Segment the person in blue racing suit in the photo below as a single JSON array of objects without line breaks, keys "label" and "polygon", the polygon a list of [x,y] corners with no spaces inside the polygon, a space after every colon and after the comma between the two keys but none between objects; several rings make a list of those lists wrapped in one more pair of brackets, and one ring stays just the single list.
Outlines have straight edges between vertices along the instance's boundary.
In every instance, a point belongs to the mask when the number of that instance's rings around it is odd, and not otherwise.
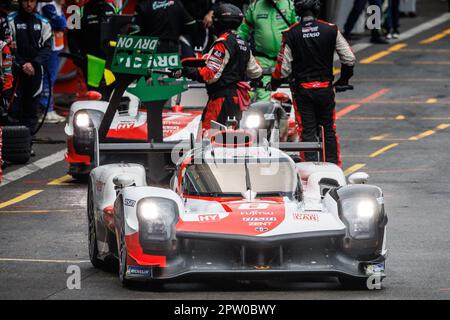
[{"label": "person in blue racing suit", "polygon": [[39,105],[39,101],[42,90],[42,81],[44,73],[43,67],[50,57],[52,49],[52,32],[51,27],[48,21],[37,13],[37,0],[19,0],[19,10],[10,14],[8,20],[12,35],[13,46],[13,52],[15,60],[14,77],[18,83],[11,116],[29,129],[31,134],[34,134],[38,121],[37,112]]}]

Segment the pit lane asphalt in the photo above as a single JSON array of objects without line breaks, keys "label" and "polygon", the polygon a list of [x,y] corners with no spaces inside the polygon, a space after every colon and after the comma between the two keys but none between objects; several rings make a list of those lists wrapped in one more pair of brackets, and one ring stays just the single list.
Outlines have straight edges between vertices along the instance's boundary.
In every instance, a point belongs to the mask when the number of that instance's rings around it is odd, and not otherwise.
[{"label": "pit lane asphalt", "polygon": [[[334,279],[311,282],[216,282],[171,284],[157,289],[147,286],[133,290],[122,288],[115,274],[95,269],[88,261],[86,212],[86,186],[76,183],[48,185],[48,183],[65,175],[68,168],[64,162],[59,162],[0,189],[0,299],[260,299],[450,299],[450,221],[449,217],[450,197],[450,105],[450,36],[428,44],[419,44],[423,40],[447,30],[449,25],[443,24],[405,42],[407,46],[368,64],[358,64],[353,82],[356,91],[338,95],[338,112],[352,110],[337,121],[345,169],[349,172],[360,166],[372,176],[371,182],[384,188],[386,208],[389,215],[388,236],[389,257],[387,263],[388,276],[381,291],[344,291]],[[68,265],[80,265],[82,278],[81,290],[68,290],[66,286]],[[60,125],[47,127],[40,133],[41,137],[63,138],[62,129]],[[358,54],[360,61],[392,46],[373,47]],[[5,202],[34,190],[36,195],[12,205],[1,207]],[[41,157],[61,149],[62,145],[44,145],[38,148]]]}]

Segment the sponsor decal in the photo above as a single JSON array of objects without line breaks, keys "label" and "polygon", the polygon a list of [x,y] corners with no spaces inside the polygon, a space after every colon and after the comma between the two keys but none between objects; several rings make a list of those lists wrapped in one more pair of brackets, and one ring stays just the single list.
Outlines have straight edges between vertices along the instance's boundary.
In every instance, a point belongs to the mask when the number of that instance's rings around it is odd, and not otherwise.
[{"label": "sponsor decal", "polygon": [[272,224],[272,222],[249,222],[248,225],[252,227],[261,226],[270,227]]},{"label": "sponsor decal", "polygon": [[315,32],[317,33],[305,33],[303,34],[303,38],[315,38],[320,36],[320,32]]},{"label": "sponsor decal", "polygon": [[213,62],[215,62],[221,64],[223,61],[222,60],[215,57],[211,57],[213,56],[209,57],[209,60]]},{"label": "sponsor decal", "polygon": [[153,4],[153,10],[164,9],[168,8],[170,6],[174,5],[175,1],[171,0],[171,1],[164,0],[166,1],[155,1]]},{"label": "sponsor decal", "polygon": [[262,13],[258,14],[256,18],[259,19],[268,19],[268,15],[269,17],[268,13]]},{"label": "sponsor decal", "polygon": [[317,26],[307,26],[302,28],[303,38],[313,38],[318,37],[320,36],[319,27]]},{"label": "sponsor decal", "polygon": [[126,121],[128,122],[122,121],[124,122],[119,122],[118,126],[117,124],[117,128],[118,130],[127,129],[133,129],[135,125],[135,122],[130,122]]},{"label": "sponsor decal", "polygon": [[293,215],[295,220],[303,221],[318,222],[319,222],[319,215],[315,213],[294,213],[294,215]]},{"label": "sponsor decal", "polygon": [[271,216],[275,215],[275,213],[271,211],[266,212],[260,211],[251,211],[247,212],[241,212],[240,214],[243,216]]},{"label": "sponsor decal", "polygon": [[258,227],[254,229],[256,230],[254,231],[261,232],[265,232],[269,230],[267,227]]},{"label": "sponsor decal", "polygon": [[385,267],[384,263],[378,263],[380,264],[367,265],[366,268],[366,274],[370,274],[383,273],[385,271]]},{"label": "sponsor decal", "polygon": [[135,124],[134,122],[121,122],[117,125],[117,129],[119,130],[124,129],[130,129],[134,128]]},{"label": "sponsor decal", "polygon": [[244,203],[239,206],[239,210],[253,210],[251,209],[258,210],[263,210],[268,208],[269,206],[269,204],[267,203]]},{"label": "sponsor decal", "polygon": [[[279,14],[277,14],[276,17],[277,20],[279,20],[283,19],[281,15]],[[284,16],[285,15],[287,14],[287,11],[284,9],[283,9],[281,10],[280,10]]]},{"label": "sponsor decal", "polygon": [[95,182],[97,192],[102,192],[103,188],[105,184],[104,182],[100,181],[96,181],[96,184]]},{"label": "sponsor decal", "polygon": [[243,221],[248,222],[254,222],[271,221],[275,221],[277,220],[276,217],[245,217],[244,216]]},{"label": "sponsor decal", "polygon": [[33,26],[35,31],[40,31],[41,29],[41,25],[39,24],[34,24],[34,26]]},{"label": "sponsor decal", "polygon": [[225,53],[222,52],[218,50],[214,50],[212,54],[212,55],[221,59],[223,59],[225,57]]},{"label": "sponsor decal", "polygon": [[135,207],[136,201],[131,199],[125,199],[124,201],[124,205],[130,207]]},{"label": "sponsor decal", "polygon": [[305,33],[318,32],[319,27],[317,26],[313,27],[306,27],[302,28],[302,32]]},{"label": "sponsor decal", "polygon": [[218,214],[210,214],[206,215],[199,215],[198,217],[198,221],[201,222],[216,222],[220,220]]},{"label": "sponsor decal", "polygon": [[128,274],[133,275],[150,276],[152,275],[152,270],[148,268],[138,267],[132,266],[128,266],[127,271]]}]

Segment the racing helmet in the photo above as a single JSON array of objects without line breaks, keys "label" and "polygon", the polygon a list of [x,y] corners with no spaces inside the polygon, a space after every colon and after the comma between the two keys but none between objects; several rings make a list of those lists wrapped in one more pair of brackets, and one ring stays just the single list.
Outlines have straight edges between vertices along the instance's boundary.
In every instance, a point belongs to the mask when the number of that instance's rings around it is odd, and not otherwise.
[{"label": "racing helmet", "polygon": [[241,24],[243,20],[244,16],[241,10],[237,7],[231,4],[225,3],[219,5],[217,9],[214,12],[213,24],[215,33],[218,34],[225,32],[229,30],[234,30],[238,28]]},{"label": "racing helmet", "polygon": [[294,4],[296,13],[298,16],[302,16],[305,13],[309,11],[313,13],[316,16],[318,16],[320,12],[321,6],[321,1],[319,0],[294,0]]}]

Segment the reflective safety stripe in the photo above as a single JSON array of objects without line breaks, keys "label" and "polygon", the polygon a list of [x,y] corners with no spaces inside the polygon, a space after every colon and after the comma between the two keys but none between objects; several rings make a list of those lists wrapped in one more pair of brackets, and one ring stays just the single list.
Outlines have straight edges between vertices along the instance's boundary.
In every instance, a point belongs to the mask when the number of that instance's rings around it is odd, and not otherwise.
[{"label": "reflective safety stripe", "polygon": [[327,88],[331,85],[329,81],[325,82],[314,81],[316,82],[301,83],[301,86],[305,89],[312,89]]}]

